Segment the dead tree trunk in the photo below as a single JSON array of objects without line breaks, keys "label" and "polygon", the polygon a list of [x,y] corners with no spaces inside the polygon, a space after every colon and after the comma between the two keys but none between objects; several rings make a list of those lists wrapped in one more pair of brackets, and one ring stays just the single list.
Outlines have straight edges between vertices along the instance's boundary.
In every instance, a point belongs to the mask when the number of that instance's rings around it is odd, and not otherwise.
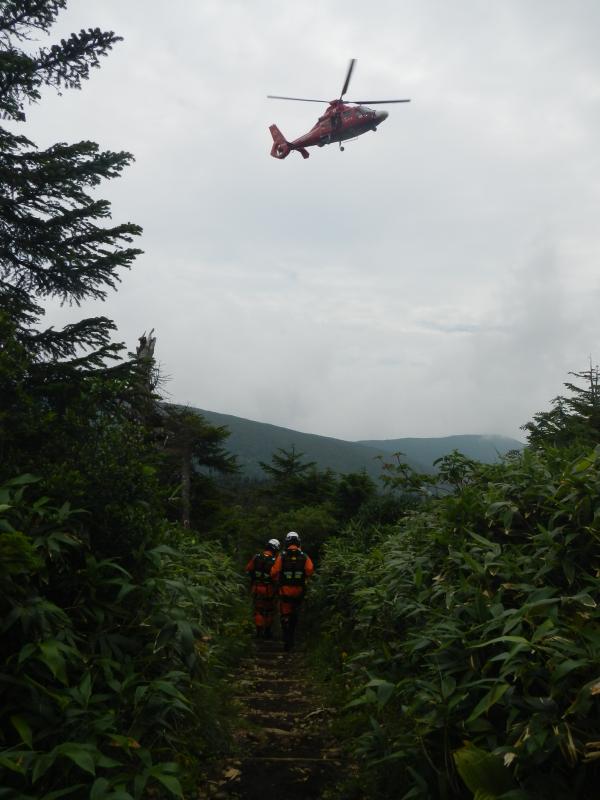
[{"label": "dead tree trunk", "polygon": [[189,529],[191,525],[191,475],[192,463],[191,442],[188,436],[185,436],[182,444],[181,461],[181,500],[182,506],[181,510],[182,516],[182,524],[184,528]]}]

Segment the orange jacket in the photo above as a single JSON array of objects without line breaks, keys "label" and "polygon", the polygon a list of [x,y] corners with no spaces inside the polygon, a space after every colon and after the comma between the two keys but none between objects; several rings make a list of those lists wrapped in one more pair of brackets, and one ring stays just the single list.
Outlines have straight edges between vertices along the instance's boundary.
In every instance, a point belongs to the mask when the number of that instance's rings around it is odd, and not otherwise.
[{"label": "orange jacket", "polygon": [[[299,585],[295,585],[291,586],[281,583],[282,559],[281,553],[277,558],[271,570],[271,576],[278,585],[278,594],[282,597],[299,597],[305,592],[305,586]],[[305,554],[306,558],[304,565],[304,576],[305,582],[314,572],[314,565],[309,556]],[[291,552],[296,551],[300,552],[300,548],[296,545],[292,545],[286,549]]]},{"label": "orange jacket", "polygon": [[[249,561],[245,568],[245,572],[249,573],[252,577],[251,590],[253,594],[261,595],[269,597],[275,595],[275,588],[274,583],[267,583],[255,579],[253,574],[255,570],[255,560],[259,554],[255,554]],[[265,557],[272,558],[275,554],[270,550],[265,550],[259,555],[264,555]]]}]

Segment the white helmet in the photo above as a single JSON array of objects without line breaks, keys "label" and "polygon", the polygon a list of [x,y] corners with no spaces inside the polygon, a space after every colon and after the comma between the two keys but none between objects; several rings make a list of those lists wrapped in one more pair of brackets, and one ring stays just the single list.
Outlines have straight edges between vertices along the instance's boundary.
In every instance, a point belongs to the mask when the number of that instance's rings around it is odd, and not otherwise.
[{"label": "white helmet", "polygon": [[293,544],[299,546],[300,544],[300,537],[298,533],[293,531],[286,534],[285,541],[285,545],[291,545]]},{"label": "white helmet", "polygon": [[268,546],[269,546],[274,550],[279,550],[281,545],[279,540],[275,538],[271,538],[273,539],[268,540]]}]

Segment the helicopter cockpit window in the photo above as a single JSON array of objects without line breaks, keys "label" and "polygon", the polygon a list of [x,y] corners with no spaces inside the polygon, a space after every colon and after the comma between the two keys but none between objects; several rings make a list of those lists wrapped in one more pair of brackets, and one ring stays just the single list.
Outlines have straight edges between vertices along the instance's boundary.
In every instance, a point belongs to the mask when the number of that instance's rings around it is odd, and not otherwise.
[{"label": "helicopter cockpit window", "polygon": [[365,106],[359,106],[358,109],[360,115],[363,116],[369,116],[374,113],[373,110]]},{"label": "helicopter cockpit window", "polygon": [[344,111],[342,116],[346,119],[351,118],[352,114],[352,111],[350,110],[346,111]]}]

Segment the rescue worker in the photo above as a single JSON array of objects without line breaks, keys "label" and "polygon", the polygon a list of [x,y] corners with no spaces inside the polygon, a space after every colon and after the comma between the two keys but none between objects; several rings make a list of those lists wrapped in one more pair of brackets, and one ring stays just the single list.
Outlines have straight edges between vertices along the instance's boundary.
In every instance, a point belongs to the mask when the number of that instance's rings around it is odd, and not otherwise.
[{"label": "rescue worker", "polygon": [[295,631],[297,625],[299,610],[305,594],[306,581],[314,573],[314,565],[309,556],[301,550],[301,542],[298,533],[291,531],[285,536],[285,550],[277,556],[271,572],[272,578],[276,582],[279,601],[280,620],[285,651],[289,651],[293,648]]},{"label": "rescue worker", "polygon": [[273,538],[268,541],[263,550],[253,556],[246,566],[245,570],[251,577],[251,591],[253,598],[254,621],[256,628],[256,638],[272,639],[272,627],[275,609],[276,594],[274,582],[271,576],[271,571],[280,548],[280,541]]}]

